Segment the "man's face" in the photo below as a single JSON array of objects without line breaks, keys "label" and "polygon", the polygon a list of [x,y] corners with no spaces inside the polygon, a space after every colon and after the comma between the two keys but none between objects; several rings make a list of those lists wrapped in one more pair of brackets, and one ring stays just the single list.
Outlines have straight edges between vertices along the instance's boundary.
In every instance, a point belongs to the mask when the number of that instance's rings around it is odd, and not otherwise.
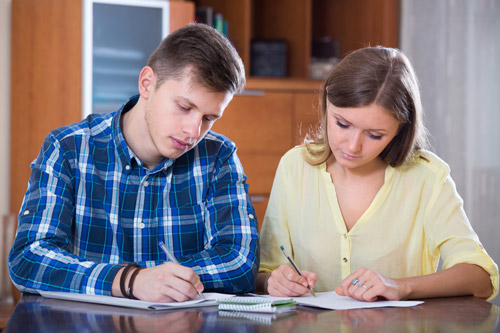
[{"label": "man's face", "polygon": [[194,147],[208,132],[216,120],[222,116],[224,110],[233,97],[230,93],[213,92],[196,83],[192,82],[190,72],[177,79],[171,79],[164,81],[158,88],[153,88],[151,94],[146,102],[145,111],[145,119],[153,147],[150,147],[157,157],[175,159]]}]

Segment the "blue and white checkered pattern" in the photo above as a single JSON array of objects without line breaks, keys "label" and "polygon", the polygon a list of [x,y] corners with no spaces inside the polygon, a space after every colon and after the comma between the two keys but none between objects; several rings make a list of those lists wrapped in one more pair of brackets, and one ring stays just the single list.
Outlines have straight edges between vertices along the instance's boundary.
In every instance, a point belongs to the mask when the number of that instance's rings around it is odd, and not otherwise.
[{"label": "blue and white checkered pattern", "polygon": [[175,160],[166,159],[152,170],[146,169],[125,142],[119,124],[121,114],[128,111],[137,101],[137,95],[115,114],[93,115],[80,122],[54,130],[46,138],[39,155],[31,165],[32,171],[27,191],[20,211],[17,235],[9,257],[9,267],[12,279],[18,288],[25,291],[52,290],[104,295],[110,295],[113,279],[123,263],[135,262],[146,268],[164,263],[168,259],[158,246],[160,240],[164,242],[181,264],[192,268],[199,276],[207,291],[238,293],[254,290],[259,263],[259,246],[257,222],[248,193],[248,185],[233,142],[212,131],[195,147]]}]

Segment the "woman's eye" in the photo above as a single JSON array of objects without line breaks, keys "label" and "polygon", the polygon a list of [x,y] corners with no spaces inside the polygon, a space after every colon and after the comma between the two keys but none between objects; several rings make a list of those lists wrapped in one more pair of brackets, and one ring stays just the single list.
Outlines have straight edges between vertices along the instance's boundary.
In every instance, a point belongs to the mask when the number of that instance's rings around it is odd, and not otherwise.
[{"label": "woman's eye", "polygon": [[369,137],[375,140],[379,140],[383,137],[381,135],[369,134]]},{"label": "woman's eye", "polygon": [[185,107],[185,106],[179,104],[179,108],[184,111],[188,111],[191,109],[189,107]]},{"label": "woman's eye", "polygon": [[336,123],[339,127],[344,128],[348,128],[348,125],[344,124],[337,120]]}]

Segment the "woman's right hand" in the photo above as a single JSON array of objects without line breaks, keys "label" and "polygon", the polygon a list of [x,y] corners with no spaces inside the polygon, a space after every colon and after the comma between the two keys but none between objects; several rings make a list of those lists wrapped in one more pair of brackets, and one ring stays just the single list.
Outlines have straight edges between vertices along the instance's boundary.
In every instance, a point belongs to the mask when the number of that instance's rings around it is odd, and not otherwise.
[{"label": "woman's right hand", "polygon": [[294,269],[290,265],[283,264],[273,271],[267,281],[267,291],[271,296],[290,297],[294,297],[303,295],[309,292],[307,285],[313,288],[318,278],[317,274],[312,272],[301,270],[302,276],[298,275]]}]

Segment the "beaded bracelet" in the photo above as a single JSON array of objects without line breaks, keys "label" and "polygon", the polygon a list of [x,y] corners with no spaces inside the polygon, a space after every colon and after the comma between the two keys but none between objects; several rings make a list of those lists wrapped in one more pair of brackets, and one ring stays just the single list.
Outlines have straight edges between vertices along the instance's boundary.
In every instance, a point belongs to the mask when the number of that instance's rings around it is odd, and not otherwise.
[{"label": "beaded bracelet", "polygon": [[137,267],[132,274],[130,279],[129,282],[129,286],[127,290],[127,297],[131,299],[137,299],[133,294],[133,285],[136,277],[141,270],[145,268],[143,267]]},{"label": "beaded bracelet", "polygon": [[139,265],[132,263],[134,264],[128,264],[124,269],[122,272],[120,279],[120,289],[123,297],[128,297],[125,287],[126,276],[129,270],[134,267],[140,267]]}]

